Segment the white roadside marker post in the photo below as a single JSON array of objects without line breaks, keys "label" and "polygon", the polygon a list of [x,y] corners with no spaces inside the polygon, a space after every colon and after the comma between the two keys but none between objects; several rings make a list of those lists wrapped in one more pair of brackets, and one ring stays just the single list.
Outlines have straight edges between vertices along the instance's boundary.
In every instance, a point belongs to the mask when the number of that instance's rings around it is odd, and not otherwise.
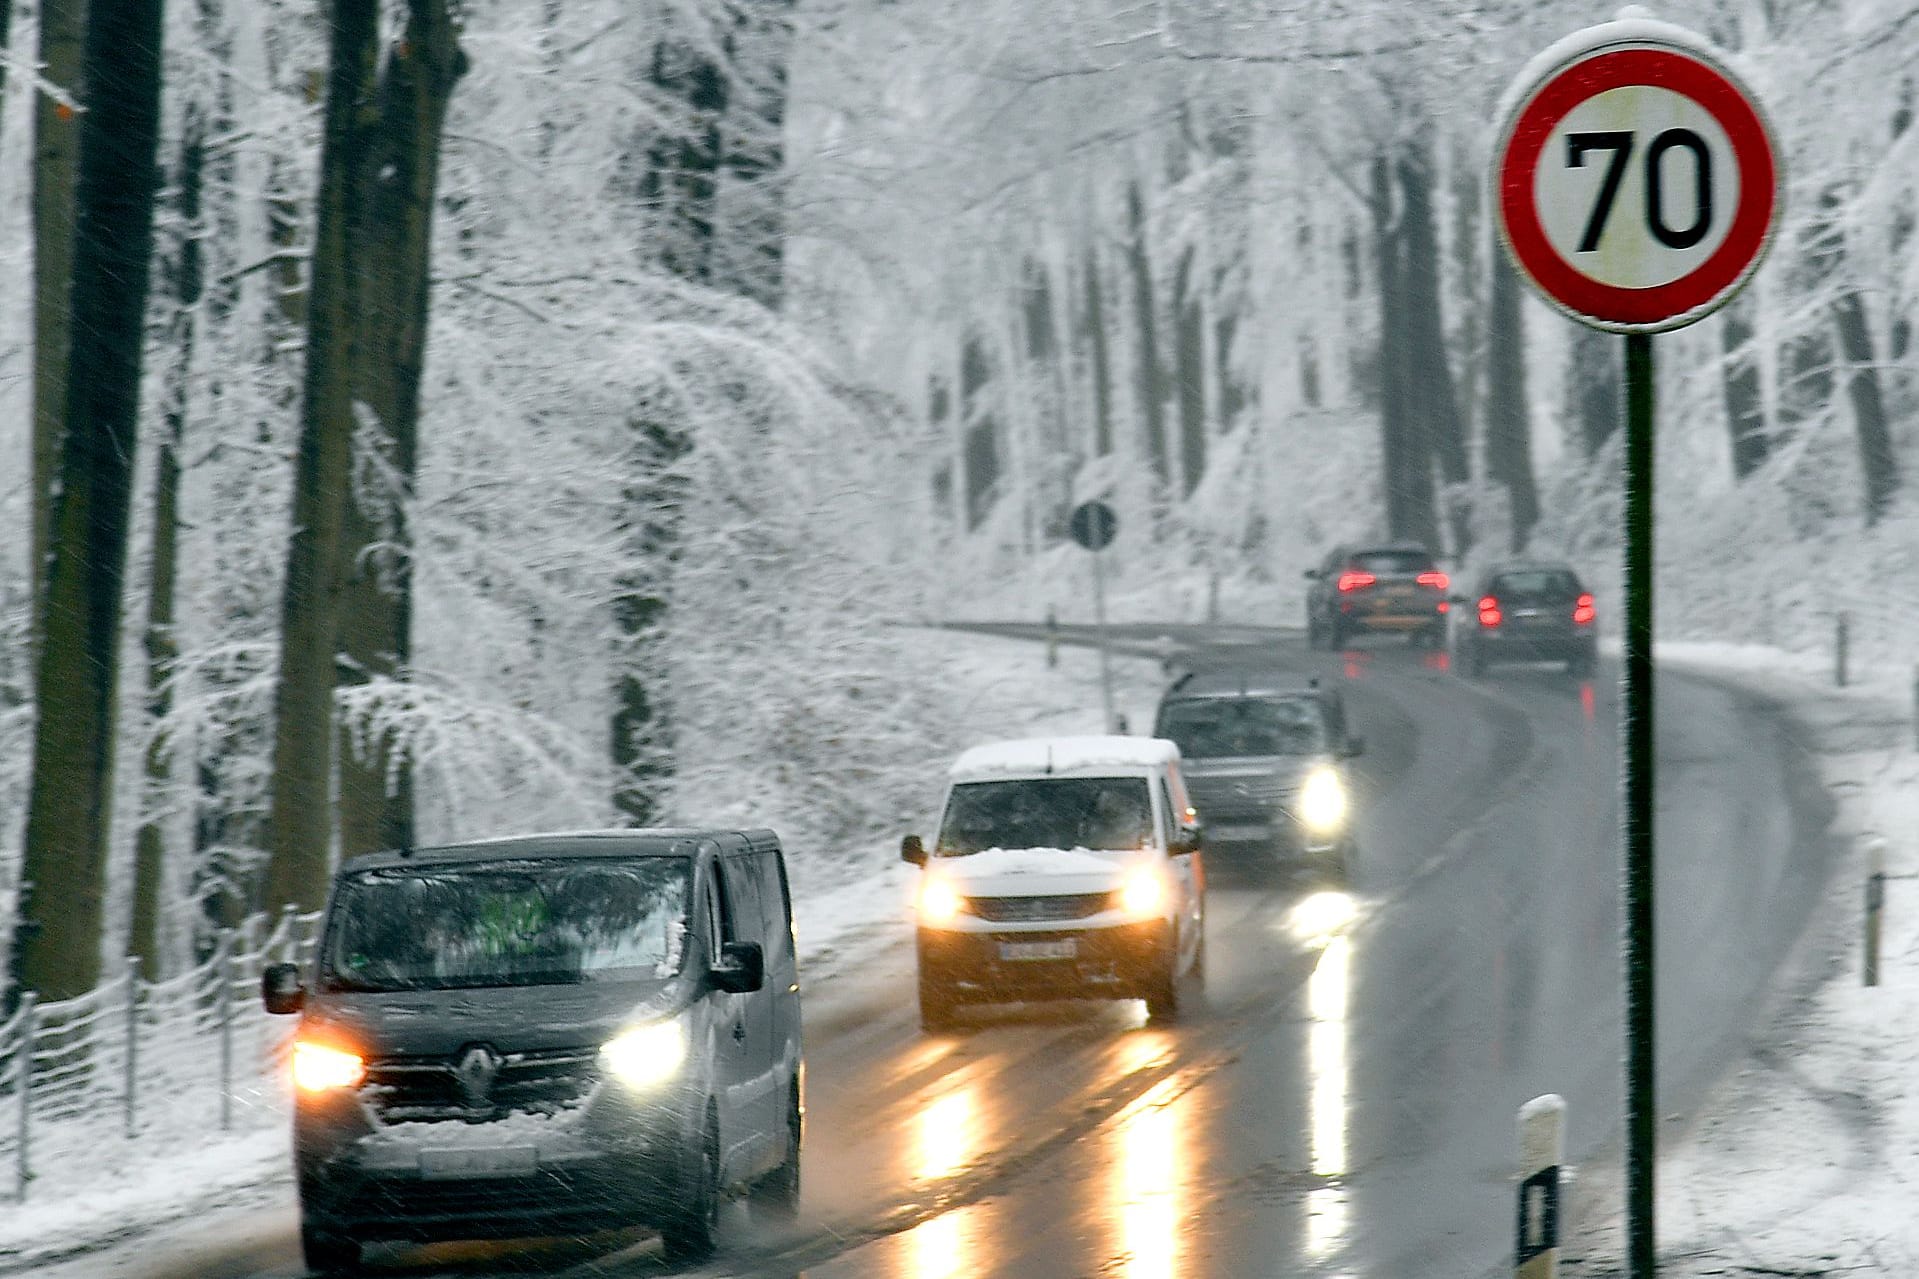
[{"label": "white roadside marker post", "polygon": [[1556,1094],[1545,1094],[1525,1104],[1518,1113],[1520,1176],[1518,1184],[1515,1279],[1557,1279],[1560,1246],[1561,1182],[1566,1102]]}]

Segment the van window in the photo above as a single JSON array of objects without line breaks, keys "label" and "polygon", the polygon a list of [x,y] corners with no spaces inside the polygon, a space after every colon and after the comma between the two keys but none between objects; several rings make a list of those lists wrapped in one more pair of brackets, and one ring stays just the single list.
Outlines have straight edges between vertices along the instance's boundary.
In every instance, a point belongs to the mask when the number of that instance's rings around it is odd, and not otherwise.
[{"label": "van window", "polygon": [[720,860],[726,894],[731,909],[732,925],[731,940],[761,942],[766,932],[758,877],[746,857],[727,857]]},{"label": "van window", "polygon": [[761,901],[765,920],[765,942],[768,960],[783,958],[792,950],[792,933],[790,895],[782,859],[778,854],[769,852],[751,854],[750,861],[757,868]]},{"label": "van window", "polygon": [[1328,737],[1322,711],[1314,698],[1301,697],[1285,699],[1241,698],[1199,698],[1168,703],[1162,709],[1156,733],[1177,743],[1183,758],[1198,759],[1316,754],[1328,750]]},{"label": "van window", "polygon": [[1035,778],[958,784],[952,789],[935,849],[937,856],[971,855],[989,849],[1127,849],[1142,847],[1152,839],[1151,793],[1145,777],[1078,777],[1070,778]]}]

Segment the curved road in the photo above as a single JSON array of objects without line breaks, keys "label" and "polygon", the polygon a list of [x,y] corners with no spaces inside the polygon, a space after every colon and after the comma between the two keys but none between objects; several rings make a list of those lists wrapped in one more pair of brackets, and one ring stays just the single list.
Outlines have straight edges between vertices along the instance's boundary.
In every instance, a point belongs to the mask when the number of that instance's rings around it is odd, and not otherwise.
[{"label": "curved road", "polygon": [[[914,1012],[910,936],[856,966],[811,980],[807,992],[809,1119],[804,1213],[793,1231],[768,1236],[735,1211],[727,1249],[699,1273],[846,1279],[958,1279],[962,1276],[1338,1276],[1432,1279],[1510,1274],[1515,1110],[1530,1097],[1554,1091],[1568,1098],[1572,1163],[1608,1158],[1621,1114],[1615,689],[1610,677],[1576,683],[1552,668],[1516,668],[1479,682],[1451,675],[1443,657],[1380,640],[1339,654],[1307,653],[1295,633],[1254,628],[1123,627],[1117,645],[1196,666],[1274,665],[1343,682],[1351,723],[1369,742],[1360,770],[1360,853],[1351,894],[1317,894],[1228,849],[1209,857],[1209,968],[1205,1009],[1173,1028],[1146,1027],[1136,1004],[1070,1005],[984,1012],[957,1034],[922,1036]],[[1660,1003],[1662,1112],[1680,1119],[1697,1105],[1810,905],[1826,866],[1826,802],[1770,709],[1726,688],[1667,673],[1660,684]],[[301,1275],[289,1189],[264,1208],[224,1215],[44,1271],[60,1278],[260,1279]],[[670,1273],[650,1236],[619,1233],[588,1241],[370,1249],[367,1274],[647,1276]],[[1032,639],[1038,627],[974,627]]]}]

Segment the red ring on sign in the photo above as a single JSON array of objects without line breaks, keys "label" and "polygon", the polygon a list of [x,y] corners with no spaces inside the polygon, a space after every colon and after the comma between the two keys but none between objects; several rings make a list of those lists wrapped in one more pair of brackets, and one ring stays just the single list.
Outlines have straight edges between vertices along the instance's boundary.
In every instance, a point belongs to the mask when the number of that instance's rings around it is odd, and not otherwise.
[{"label": "red ring on sign", "polygon": [[[1633,48],[1598,52],[1571,65],[1542,86],[1518,113],[1500,169],[1500,209],[1514,255],[1543,292],[1574,312],[1612,324],[1651,325],[1699,310],[1733,287],[1756,262],[1768,236],[1776,199],[1776,162],[1766,128],[1742,90],[1711,65],[1694,57],[1662,49]],[[1574,269],[1549,242],[1534,203],[1534,179],[1539,160],[1552,129],[1577,106],[1600,93],[1630,85],[1653,85],[1685,95],[1713,115],[1729,139],[1740,178],[1740,206],[1721,246],[1689,274],[1664,284],[1638,290],[1604,284]]]}]

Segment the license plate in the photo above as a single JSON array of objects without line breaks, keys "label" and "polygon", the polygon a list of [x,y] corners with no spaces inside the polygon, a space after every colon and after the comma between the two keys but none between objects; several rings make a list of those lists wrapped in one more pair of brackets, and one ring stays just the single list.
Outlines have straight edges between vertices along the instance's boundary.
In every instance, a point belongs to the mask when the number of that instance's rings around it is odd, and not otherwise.
[{"label": "license plate", "polygon": [[538,1167],[537,1149],[531,1146],[487,1147],[423,1150],[419,1154],[420,1172],[425,1179],[444,1179],[532,1174]]},{"label": "license plate", "polygon": [[1000,942],[999,953],[1001,961],[1059,960],[1075,958],[1078,946],[1074,939],[1031,942]]}]

